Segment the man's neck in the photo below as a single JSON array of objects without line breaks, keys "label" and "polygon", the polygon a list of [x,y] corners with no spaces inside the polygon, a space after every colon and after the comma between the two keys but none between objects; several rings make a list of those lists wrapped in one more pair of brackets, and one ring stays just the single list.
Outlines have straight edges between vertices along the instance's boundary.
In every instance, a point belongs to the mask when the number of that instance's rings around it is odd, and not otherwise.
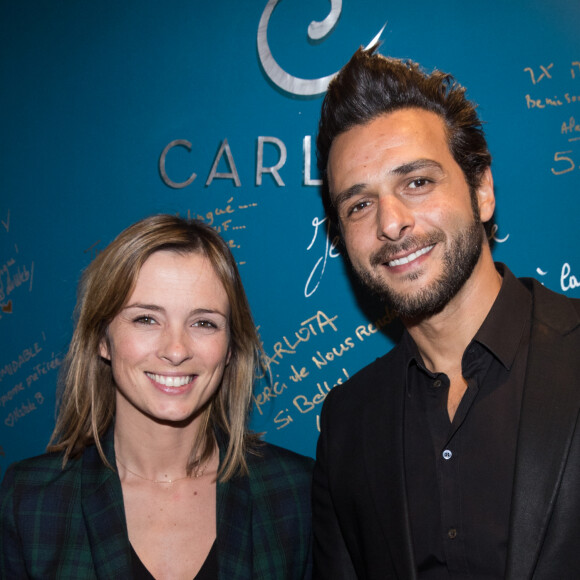
[{"label": "man's neck", "polygon": [[415,342],[427,368],[433,372],[444,372],[449,375],[456,375],[461,372],[461,360],[466,347],[475,335],[490,311],[501,287],[501,278],[496,269],[488,247],[484,247],[481,257],[469,279],[457,294],[445,307],[442,311],[430,317],[414,322],[404,323]]}]

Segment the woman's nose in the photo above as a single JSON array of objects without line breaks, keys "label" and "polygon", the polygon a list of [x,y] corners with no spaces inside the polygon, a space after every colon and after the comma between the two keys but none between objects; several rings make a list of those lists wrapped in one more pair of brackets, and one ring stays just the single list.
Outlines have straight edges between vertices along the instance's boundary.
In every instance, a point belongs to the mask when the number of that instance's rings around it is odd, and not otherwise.
[{"label": "woman's nose", "polygon": [[176,366],[184,362],[192,357],[191,339],[182,331],[173,331],[169,330],[164,333],[158,353],[159,358],[165,359],[173,365]]}]

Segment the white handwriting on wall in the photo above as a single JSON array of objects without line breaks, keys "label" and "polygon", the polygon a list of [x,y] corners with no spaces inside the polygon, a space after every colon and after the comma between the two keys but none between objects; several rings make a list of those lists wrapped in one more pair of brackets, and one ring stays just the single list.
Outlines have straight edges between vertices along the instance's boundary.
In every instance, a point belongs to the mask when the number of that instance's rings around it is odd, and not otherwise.
[{"label": "white handwriting on wall", "polygon": [[566,291],[580,287],[580,282],[578,278],[571,273],[571,268],[568,263],[564,263],[562,268],[560,280],[561,290]]},{"label": "white handwriting on wall", "polygon": [[[316,292],[324,274],[328,258],[335,258],[340,255],[336,250],[339,240],[337,235],[330,242],[330,223],[327,217],[320,219],[316,217],[311,221],[314,228],[314,232],[312,240],[307,248],[307,252],[311,250],[316,246],[318,250],[323,244],[315,244],[320,238],[324,238],[324,249],[322,255],[317,260],[309,275],[305,285],[304,292],[306,299]],[[326,227],[321,227],[326,221]]]},{"label": "white handwriting on wall", "polygon": [[[576,288],[580,288],[580,278],[573,273],[571,265],[566,261],[562,266],[560,273],[559,281],[561,290],[565,292],[576,289]],[[538,275],[543,277],[547,275],[549,271],[543,271],[540,267],[536,267],[536,272]]]}]

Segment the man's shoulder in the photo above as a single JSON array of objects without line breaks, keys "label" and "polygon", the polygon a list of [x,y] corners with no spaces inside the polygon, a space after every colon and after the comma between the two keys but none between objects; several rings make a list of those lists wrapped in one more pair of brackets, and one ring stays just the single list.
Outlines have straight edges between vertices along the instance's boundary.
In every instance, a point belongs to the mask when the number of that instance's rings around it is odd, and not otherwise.
[{"label": "man's shoulder", "polygon": [[560,293],[550,290],[533,278],[519,278],[520,282],[526,286],[533,296],[533,316],[534,320],[544,324],[562,332],[567,332],[577,328],[580,324],[580,299],[570,297]]},{"label": "man's shoulder", "polygon": [[329,394],[335,399],[358,401],[362,401],[376,391],[385,389],[390,385],[399,384],[398,375],[404,371],[406,363],[400,341],[387,353],[361,369],[351,377],[343,384],[335,386]]}]

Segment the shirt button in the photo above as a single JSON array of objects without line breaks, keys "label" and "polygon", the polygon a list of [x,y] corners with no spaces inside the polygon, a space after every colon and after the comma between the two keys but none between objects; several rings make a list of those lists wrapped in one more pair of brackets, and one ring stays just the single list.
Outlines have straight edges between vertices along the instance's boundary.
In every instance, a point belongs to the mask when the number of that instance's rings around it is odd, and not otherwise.
[{"label": "shirt button", "polygon": [[449,450],[447,449],[443,451],[442,456],[445,460],[447,460],[451,459],[452,455],[452,452]]},{"label": "shirt button", "polygon": [[439,379],[436,379],[433,383],[433,387],[437,388],[441,387],[442,383],[443,382]]},{"label": "shirt button", "polygon": [[447,534],[449,539],[455,539],[457,535],[457,530],[454,528],[452,528],[448,530],[448,534]]}]

